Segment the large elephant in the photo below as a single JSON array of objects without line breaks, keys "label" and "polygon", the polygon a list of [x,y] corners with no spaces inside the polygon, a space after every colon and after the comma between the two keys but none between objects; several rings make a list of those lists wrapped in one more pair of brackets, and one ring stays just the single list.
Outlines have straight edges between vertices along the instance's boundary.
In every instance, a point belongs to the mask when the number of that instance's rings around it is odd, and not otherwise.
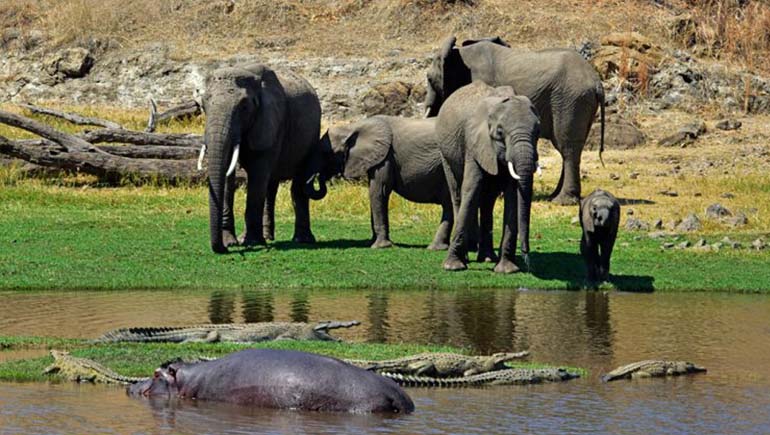
[{"label": "large elephant", "polygon": [[528,97],[536,107],[541,121],[540,137],[549,139],[561,155],[563,161],[560,180],[551,198],[555,202],[561,204],[578,204],[580,197],[580,167],[581,155],[597,109],[601,107],[600,157],[603,150],[604,138],[604,92],[600,78],[595,69],[573,49],[551,49],[520,53],[513,50],[499,38],[465,41],[461,47],[456,47],[456,37],[450,37],[443,44],[428,70],[428,86],[426,98],[426,116],[436,116],[445,100],[460,87],[472,82],[481,81],[493,86],[509,85],[515,89],[517,94]]},{"label": "large elephant", "polygon": [[[327,192],[322,178],[318,190],[314,186],[322,161],[319,142],[321,109],[317,95],[309,83],[294,73],[286,71],[279,74],[260,63],[215,70],[207,79],[203,103],[206,120],[204,140],[209,153],[208,175],[209,180],[210,234],[211,247],[214,252],[223,253],[232,245],[261,245],[274,238],[274,205],[279,181],[292,179],[291,192],[295,214],[294,242],[311,243],[315,240],[310,228],[309,198],[320,199]],[[233,210],[235,186],[235,168],[238,161],[247,173],[247,194],[245,216],[245,232],[236,240]]]},{"label": "large elephant", "polygon": [[444,170],[455,210],[455,230],[444,266],[445,270],[462,270],[468,267],[466,239],[470,222],[480,208],[481,214],[479,241],[479,256],[494,258],[492,247],[492,210],[500,191],[504,192],[504,216],[499,258],[494,270],[501,273],[512,273],[520,270],[514,262],[517,234],[521,235],[521,249],[525,262],[528,262],[530,221],[533,178],[537,163],[537,143],[540,123],[534,106],[527,97],[515,95],[510,86],[494,88],[482,82],[475,82],[456,90],[444,103],[437,117],[436,128]]},{"label": "large elephant", "polygon": [[389,232],[388,205],[390,192],[394,191],[406,199],[414,202],[440,204],[442,208],[441,222],[434,238],[428,249],[437,250],[447,249],[453,222],[453,213],[451,200],[447,187],[435,134],[435,119],[415,119],[378,115],[344,126],[336,126],[329,129],[322,138],[322,147],[326,152],[324,179],[341,173],[349,179],[368,177],[373,241],[371,248],[392,247]]}]

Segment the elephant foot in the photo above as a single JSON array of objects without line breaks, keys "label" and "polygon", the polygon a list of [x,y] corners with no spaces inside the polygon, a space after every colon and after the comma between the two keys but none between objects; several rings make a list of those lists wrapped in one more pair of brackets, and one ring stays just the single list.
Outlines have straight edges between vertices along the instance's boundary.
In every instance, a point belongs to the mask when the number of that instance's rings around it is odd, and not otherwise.
[{"label": "elephant foot", "polygon": [[443,266],[444,270],[449,271],[461,271],[467,269],[467,265],[461,260],[455,257],[451,256],[444,261]]},{"label": "elephant foot", "polygon": [[480,249],[477,255],[477,262],[482,263],[497,263],[499,259],[497,255],[495,254],[494,250],[484,249]]},{"label": "elephant foot", "polygon": [[295,243],[306,244],[313,244],[317,241],[316,240],[314,236],[311,232],[306,232],[308,233],[297,233],[293,236],[292,241]]},{"label": "elephant foot", "polygon": [[275,239],[273,230],[263,230],[263,238],[266,240],[270,241],[274,241]]},{"label": "elephant foot", "polygon": [[224,244],[218,245],[213,244],[212,243],[211,248],[214,253],[220,254],[224,254],[229,252],[227,248]]},{"label": "elephant foot", "polygon": [[239,240],[241,246],[247,247],[256,246],[263,246],[268,245],[264,237],[253,237],[248,234],[243,234]]},{"label": "elephant foot", "polygon": [[373,242],[370,247],[374,249],[389,248],[393,246],[393,244],[390,240],[386,239],[378,239]]},{"label": "elephant foot", "polygon": [[226,230],[222,232],[223,245],[226,247],[236,246],[240,244],[238,240],[234,234],[234,232],[227,230]]},{"label": "elephant foot", "polygon": [[428,250],[437,251],[443,251],[448,249],[449,248],[449,244],[445,242],[437,242],[433,241],[427,248]]},{"label": "elephant foot", "polygon": [[551,199],[551,202],[561,205],[565,205],[566,206],[579,204],[580,200],[579,196],[571,194],[566,194],[562,192],[556,196]]},{"label": "elephant foot", "polygon": [[493,272],[500,273],[505,273],[507,274],[519,272],[520,270],[519,268],[514,262],[507,259],[501,259],[496,265]]}]

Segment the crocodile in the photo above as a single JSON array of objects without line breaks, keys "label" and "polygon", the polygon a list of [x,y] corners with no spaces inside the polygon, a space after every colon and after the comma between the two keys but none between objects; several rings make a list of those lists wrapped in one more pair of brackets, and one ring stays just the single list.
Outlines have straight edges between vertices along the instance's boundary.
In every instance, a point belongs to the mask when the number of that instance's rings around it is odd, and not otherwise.
[{"label": "crocodile", "polygon": [[90,359],[71,356],[69,352],[56,350],[51,350],[51,355],[54,359],[53,363],[44,369],[43,374],[57,374],[68,380],[78,382],[83,382],[126,385],[144,381],[150,378],[132,377],[121,375],[106,367]]},{"label": "crocodile", "polygon": [[601,378],[603,382],[608,382],[620,379],[632,379],[671,376],[675,376],[703,372],[707,372],[706,368],[698,366],[692,363],[684,361],[646,360],[622,366],[606,374]]},{"label": "crocodile", "polygon": [[173,327],[139,327],[123,328],[110,331],[95,340],[96,343],[119,342],[173,342],[177,343],[192,342],[254,342],[285,339],[304,340],[341,341],[327,333],[330,329],[347,328],[359,325],[359,321],[340,322],[330,321],[313,324],[306,323],[274,322],[230,324],[207,324]]},{"label": "crocodile", "polygon": [[474,356],[452,353],[423,353],[396,359],[379,361],[359,360],[344,360],[349,363],[371,371],[395,373],[410,375],[440,378],[468,376],[487,372],[507,369],[506,362],[525,357],[530,353],[523,351],[514,353],[507,352],[484,356]]},{"label": "crocodile", "polygon": [[560,382],[581,377],[578,373],[571,372],[563,368],[548,368],[538,369],[512,368],[475,374],[468,376],[449,378],[441,378],[410,375],[400,373],[378,372],[383,376],[390,378],[402,386],[421,387],[468,387],[494,385],[522,385],[537,384],[545,382]]}]

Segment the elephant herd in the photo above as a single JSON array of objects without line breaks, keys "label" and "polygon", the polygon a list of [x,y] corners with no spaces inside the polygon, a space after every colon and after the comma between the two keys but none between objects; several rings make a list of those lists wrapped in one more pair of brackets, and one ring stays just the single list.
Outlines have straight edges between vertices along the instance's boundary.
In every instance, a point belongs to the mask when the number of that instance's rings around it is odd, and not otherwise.
[{"label": "elephant herd", "polygon": [[[477,248],[479,261],[496,262],[495,272],[510,273],[520,270],[514,261],[518,237],[524,262],[528,263],[531,206],[534,174],[538,169],[537,139],[549,138],[562,157],[561,177],[551,199],[558,204],[577,204],[580,200],[580,157],[598,107],[601,111],[601,155],[604,133],[604,96],[602,83],[594,68],[574,50],[556,48],[518,54],[499,38],[464,41],[460,47],[453,36],[444,42],[428,68],[425,120],[378,115],[344,126],[334,126],[320,136],[321,107],[314,88],[304,79],[289,71],[275,71],[265,65],[255,64],[218,69],[208,76],[203,101],[206,123],[201,160],[208,151],[208,164],[211,249],[222,254],[232,245],[261,245],[274,238],[274,206],[279,181],[291,180],[291,193],[295,214],[294,242],[315,242],[310,226],[309,201],[325,197],[327,180],[340,175],[350,179],[367,179],[369,189],[373,248],[390,247],[388,197],[394,191],[411,202],[439,204],[442,208],[441,221],[429,249],[449,251],[443,265],[446,270],[467,269],[469,249]],[[238,162],[247,174],[245,232],[236,239],[233,211],[235,169]],[[504,199],[504,217],[499,256],[493,248],[493,206],[501,193]],[[591,256],[602,243],[590,241],[580,244],[585,256]],[[589,276],[606,279],[610,263],[590,271]],[[587,258],[588,265],[605,263]],[[599,227],[611,221],[605,216]],[[587,216],[595,210],[588,207]]]}]

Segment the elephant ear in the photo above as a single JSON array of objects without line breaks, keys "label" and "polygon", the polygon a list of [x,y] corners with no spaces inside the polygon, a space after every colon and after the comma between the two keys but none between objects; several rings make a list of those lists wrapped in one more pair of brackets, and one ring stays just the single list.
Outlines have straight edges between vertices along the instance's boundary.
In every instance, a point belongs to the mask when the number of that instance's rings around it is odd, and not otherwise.
[{"label": "elephant ear", "polygon": [[591,215],[592,202],[594,197],[592,192],[592,194],[585,198],[580,202],[580,220],[584,231],[592,233],[595,231],[593,219]]},{"label": "elephant ear", "polygon": [[250,149],[254,151],[261,151],[270,149],[279,145],[283,139],[285,132],[286,98],[282,87],[273,71],[265,68],[260,75],[243,78],[244,86],[249,92],[250,98],[254,99],[253,103],[256,107],[256,119],[249,132],[249,141]]},{"label": "elephant ear", "polygon": [[463,61],[459,51],[455,45],[456,41],[456,36],[451,36],[446,39],[442,45],[438,56],[440,61],[442,76],[440,82],[441,90],[441,94],[444,99],[448,98],[452,93],[461,87],[471,82],[471,77],[470,70]]},{"label": "elephant ear", "polygon": [[483,42],[485,41],[490,42],[506,47],[510,48],[510,45],[503,40],[500,36],[495,36],[493,37],[484,38],[476,39],[472,39],[463,41],[462,47],[464,47],[475,44],[479,42]]},{"label": "elephant ear", "polygon": [[388,124],[384,121],[375,117],[363,120],[355,124],[349,136],[346,138],[345,143],[348,148],[348,155],[345,164],[344,176],[349,179],[360,178],[366,175],[369,169],[381,163],[387,156],[390,151],[392,142],[392,133]]},{"label": "elephant ear", "polygon": [[470,150],[475,161],[480,165],[483,170],[491,175],[497,175],[498,169],[497,153],[489,129],[489,116],[494,105],[503,102],[505,99],[498,97],[487,97],[482,100],[469,120],[469,124],[466,133],[466,142]]}]

